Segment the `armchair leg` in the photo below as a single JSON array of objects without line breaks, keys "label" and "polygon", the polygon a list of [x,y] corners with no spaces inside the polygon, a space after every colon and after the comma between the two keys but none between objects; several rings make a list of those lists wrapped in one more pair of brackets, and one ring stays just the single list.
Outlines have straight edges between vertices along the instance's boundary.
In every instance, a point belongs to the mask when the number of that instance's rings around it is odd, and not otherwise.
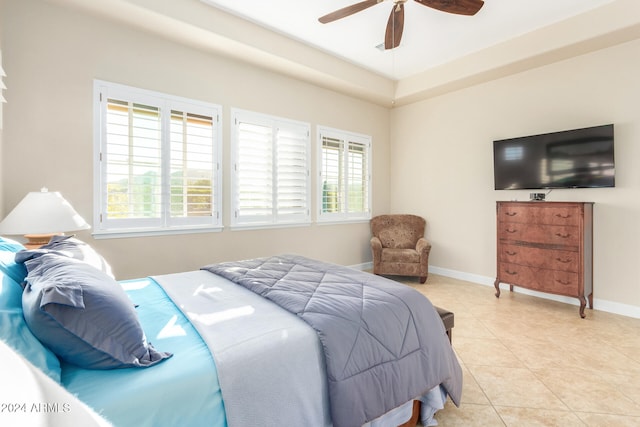
[{"label": "armchair leg", "polygon": [[420,284],[424,284],[426,282],[427,278],[426,276],[421,276],[419,280],[420,282]]}]

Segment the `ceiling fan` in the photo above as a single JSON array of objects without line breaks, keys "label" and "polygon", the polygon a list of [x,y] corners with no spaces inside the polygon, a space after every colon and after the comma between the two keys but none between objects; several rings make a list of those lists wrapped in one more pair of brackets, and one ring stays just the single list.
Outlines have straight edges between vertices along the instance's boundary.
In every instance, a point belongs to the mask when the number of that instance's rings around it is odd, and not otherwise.
[{"label": "ceiling fan", "polygon": [[[484,0],[414,0],[418,3],[444,12],[469,16],[474,15],[483,7]],[[394,5],[388,20],[385,35],[385,41],[384,45],[385,49],[392,49],[398,47],[402,37],[404,22],[404,4],[408,0],[394,0]],[[386,0],[365,0],[337,10],[321,17],[317,20],[322,23],[329,23],[356,13],[378,4]]]}]

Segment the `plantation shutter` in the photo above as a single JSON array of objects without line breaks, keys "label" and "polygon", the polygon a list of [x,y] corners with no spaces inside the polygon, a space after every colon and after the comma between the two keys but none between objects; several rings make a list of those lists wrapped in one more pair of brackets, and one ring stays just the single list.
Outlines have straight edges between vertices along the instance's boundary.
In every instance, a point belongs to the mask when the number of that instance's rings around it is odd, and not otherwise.
[{"label": "plantation shutter", "polygon": [[368,211],[368,193],[369,183],[367,147],[365,144],[349,141],[348,146],[347,158],[348,210],[349,213],[362,213]]},{"label": "plantation shutter", "polygon": [[237,160],[235,165],[237,181],[236,195],[237,199],[236,217],[242,221],[253,222],[263,222],[272,221],[273,211],[273,157],[272,150],[273,130],[271,126],[259,125],[239,121],[238,126],[239,138],[237,142]]},{"label": "plantation shutter", "polygon": [[198,217],[212,217],[217,211],[215,204],[216,179],[215,148],[214,117],[182,111],[171,110],[170,137],[170,203],[169,216],[172,223],[184,223],[183,218]]},{"label": "plantation shutter", "polygon": [[308,129],[302,126],[288,126],[281,124],[278,129],[276,142],[277,148],[277,214],[279,221],[288,222],[306,221],[309,215],[309,179],[308,166],[310,162],[309,156]]},{"label": "plantation shutter", "polygon": [[353,219],[360,220],[370,218],[370,196],[371,192],[370,171],[370,137],[359,135],[337,130],[320,127],[319,132],[321,150],[319,157],[320,182],[318,183],[319,203],[319,221],[339,221]]},{"label": "plantation shutter", "polygon": [[343,169],[341,166],[341,154],[343,150],[343,142],[338,139],[325,136],[322,139],[322,196],[321,204],[323,213],[338,213],[344,211],[344,200],[343,177],[342,179]]},{"label": "plantation shutter", "polygon": [[232,226],[266,226],[284,224],[308,223],[310,219],[309,198],[310,187],[309,182],[310,146],[308,125],[288,121],[244,111],[234,111],[235,123],[235,131],[232,137],[233,142],[234,170],[232,181],[234,201],[234,210],[232,218]]},{"label": "plantation shutter", "polygon": [[161,119],[159,107],[117,99],[108,98],[106,102],[106,142],[103,153],[106,201],[106,220],[121,220],[126,222],[130,220],[145,221],[147,225],[160,224],[162,212],[162,162]]}]

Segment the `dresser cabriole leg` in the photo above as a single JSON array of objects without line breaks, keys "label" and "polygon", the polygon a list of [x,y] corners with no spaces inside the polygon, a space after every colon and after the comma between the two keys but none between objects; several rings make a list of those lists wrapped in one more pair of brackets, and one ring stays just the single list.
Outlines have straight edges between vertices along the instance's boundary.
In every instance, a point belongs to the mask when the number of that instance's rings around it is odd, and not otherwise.
[{"label": "dresser cabriole leg", "polygon": [[500,290],[499,285],[500,282],[498,278],[497,278],[494,283],[494,286],[496,290],[495,296],[497,297],[495,298],[499,298],[500,294]]}]

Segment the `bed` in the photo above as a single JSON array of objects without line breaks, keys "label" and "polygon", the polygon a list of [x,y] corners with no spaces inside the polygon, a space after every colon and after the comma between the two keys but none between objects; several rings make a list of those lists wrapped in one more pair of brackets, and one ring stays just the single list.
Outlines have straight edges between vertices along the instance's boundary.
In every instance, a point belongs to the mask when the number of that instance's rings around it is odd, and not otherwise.
[{"label": "bed", "polygon": [[[285,255],[204,266],[199,270],[116,282],[109,273],[107,263],[85,243],[66,236],[39,250],[25,251],[18,242],[0,239],[0,337],[26,359],[115,426],[243,426],[257,424],[268,426],[295,425],[318,426],[399,426],[411,418],[416,401],[422,401],[422,421],[425,426],[448,397],[459,405],[462,386],[461,370],[436,310],[425,297],[408,287],[363,272],[294,255]],[[100,351],[99,361],[86,362],[88,350],[68,355],[68,346],[50,351],[68,337],[29,324],[42,310],[31,313],[29,292],[53,279],[66,284],[37,297],[36,306],[78,304],[78,295],[83,296],[86,310],[92,308],[86,282],[97,281],[101,293],[106,282],[128,299],[118,318],[127,318],[133,310],[140,329],[143,352],[118,366],[110,366]],[[404,297],[393,296],[395,306],[377,302],[381,294],[404,293]],[[130,332],[134,327],[114,329],[113,336]],[[99,316],[86,323],[97,324],[105,320]]]}]

